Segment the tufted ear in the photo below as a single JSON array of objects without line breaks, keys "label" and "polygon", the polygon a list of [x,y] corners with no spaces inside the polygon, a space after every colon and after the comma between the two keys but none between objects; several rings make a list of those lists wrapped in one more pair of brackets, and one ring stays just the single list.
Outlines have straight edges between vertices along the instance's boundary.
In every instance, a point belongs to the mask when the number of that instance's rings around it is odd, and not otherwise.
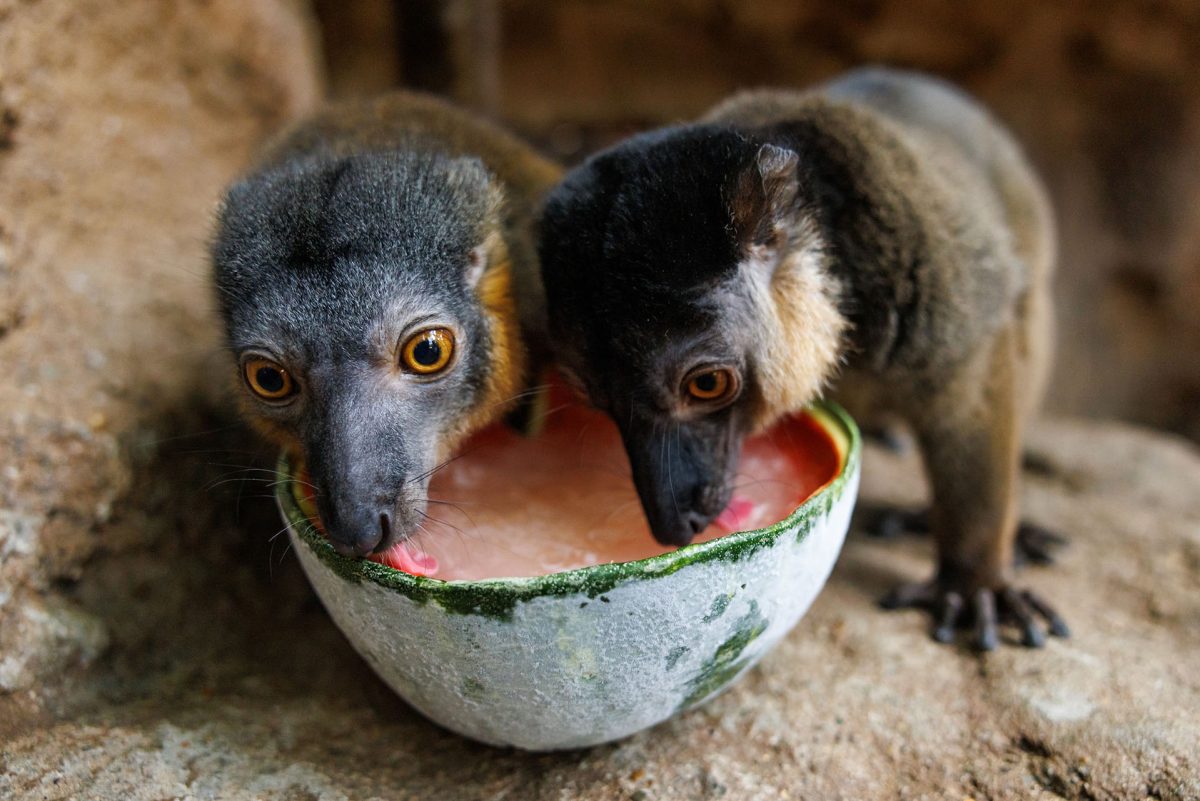
[{"label": "tufted ear", "polygon": [[467,288],[474,289],[486,270],[489,260],[488,249],[485,244],[479,244],[469,251],[465,276]]},{"label": "tufted ear", "polygon": [[791,220],[799,191],[797,170],[798,156],[793,150],[765,143],[758,150],[751,164],[737,176],[730,202],[734,228],[743,249],[769,247],[779,243],[780,236]]},{"label": "tufted ear", "polygon": [[503,209],[505,200],[503,190],[493,181],[489,181],[485,197],[485,208],[482,226],[481,241],[468,252],[465,276],[467,288],[475,289],[484,275],[491,268],[506,260],[507,256],[503,238]]}]

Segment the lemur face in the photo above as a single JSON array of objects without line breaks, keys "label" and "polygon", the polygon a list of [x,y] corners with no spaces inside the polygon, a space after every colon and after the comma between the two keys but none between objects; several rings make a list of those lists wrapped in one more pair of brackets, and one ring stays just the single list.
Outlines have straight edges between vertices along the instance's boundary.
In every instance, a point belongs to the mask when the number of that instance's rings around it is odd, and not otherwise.
[{"label": "lemur face", "polygon": [[570,174],[548,200],[541,223],[541,259],[552,338],[563,373],[597,406],[607,411],[621,431],[639,496],[654,536],[664,544],[686,544],[727,506],[744,436],[814,397],[837,356],[823,351],[813,356],[806,332],[788,328],[779,287],[803,286],[804,275],[820,273],[820,246],[815,225],[797,199],[796,156],[788,151],[756,144],[726,129],[692,126],[636,137],[592,159]]},{"label": "lemur face", "polygon": [[492,268],[508,270],[495,219],[497,200],[485,169],[477,162],[391,152],[340,158],[315,157],[269,169],[234,186],[224,203],[213,253],[219,301],[244,403],[251,420],[307,465],[325,530],[340,552],[361,555],[384,549],[419,529],[430,474],[461,438],[488,416],[483,407],[495,383],[497,351],[512,344],[481,294]]},{"label": "lemur face", "polygon": [[[629,316],[610,313],[581,339],[555,327],[562,334],[559,349],[563,373],[595,405],[608,413],[619,427],[639,497],[654,536],[664,544],[685,545],[728,504],[743,437],[752,429],[757,404],[752,362],[754,348],[743,320],[744,304],[733,287],[715,287],[702,297],[661,297],[658,304],[645,295],[628,307]],[[564,325],[574,328],[587,323],[578,318]]]}]

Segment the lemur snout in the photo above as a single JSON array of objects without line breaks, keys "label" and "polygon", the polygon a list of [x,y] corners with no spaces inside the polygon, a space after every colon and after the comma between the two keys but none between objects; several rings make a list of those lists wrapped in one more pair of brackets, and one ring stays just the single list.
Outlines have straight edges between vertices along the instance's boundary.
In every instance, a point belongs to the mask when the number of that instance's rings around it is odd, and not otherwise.
[{"label": "lemur snout", "polygon": [[390,538],[390,527],[391,523],[388,515],[386,512],[380,514],[380,526],[379,533],[380,539],[375,541],[374,546],[378,546],[380,542],[387,542]]},{"label": "lemur snout", "polygon": [[707,528],[723,509],[724,504],[716,505],[699,499],[697,494],[690,503],[686,500],[677,501],[674,494],[659,498],[654,504],[645,506],[648,522],[655,539],[665,545],[683,546],[690,544],[695,537]]},{"label": "lemur snout", "polygon": [[392,543],[392,526],[389,512],[379,510],[375,504],[365,504],[358,508],[353,505],[329,504],[332,508],[323,517],[330,540],[338,552],[346,556],[365,557]]},{"label": "lemur snout", "polygon": [[354,470],[354,460],[347,458],[337,458],[337,454],[358,453],[361,460],[369,463],[382,461],[382,456],[356,448],[341,448],[333,451],[334,457],[322,454],[310,462],[310,477],[320,489],[316,497],[318,512],[328,538],[338,552],[348,556],[362,557],[381,552],[417,533],[416,523],[424,506],[416,492],[409,491],[411,477],[407,472],[387,473]]},{"label": "lemur snout", "polygon": [[622,432],[630,462],[633,479],[651,531],[656,540],[665,545],[683,546],[688,544],[718,516],[727,504],[733,490],[727,477],[729,460],[726,450],[711,447],[702,439],[679,428],[667,434],[667,429],[651,424],[647,426],[635,425]]},{"label": "lemur snout", "polygon": [[689,541],[705,529],[711,522],[715,515],[711,514],[706,514],[692,511],[685,516],[683,522],[686,530],[690,531]]},{"label": "lemur snout", "polygon": [[377,532],[373,535],[352,545],[335,540],[331,540],[334,548],[339,554],[349,557],[365,557],[375,552],[375,547],[372,543],[378,541],[379,534]]},{"label": "lemur snout", "polygon": [[390,520],[387,513],[380,513],[379,518],[380,527],[364,529],[352,534],[350,543],[334,540],[335,549],[344,555],[364,557],[381,550],[380,545],[390,540]]}]

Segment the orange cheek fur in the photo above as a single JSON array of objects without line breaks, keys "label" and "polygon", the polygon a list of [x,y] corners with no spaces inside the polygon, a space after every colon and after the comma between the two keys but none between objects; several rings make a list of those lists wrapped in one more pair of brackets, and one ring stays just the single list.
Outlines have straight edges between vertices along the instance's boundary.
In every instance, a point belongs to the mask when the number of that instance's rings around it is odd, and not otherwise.
[{"label": "orange cheek fur", "polygon": [[487,322],[490,338],[490,348],[486,356],[489,362],[486,384],[478,402],[453,429],[447,432],[443,439],[440,458],[445,458],[470,434],[500,418],[516,405],[518,393],[522,390],[527,366],[527,354],[520,338],[517,305],[513,293],[512,266],[503,240],[496,234],[489,246],[488,265],[476,289]]},{"label": "orange cheek fur", "polygon": [[290,459],[294,461],[304,461],[304,452],[301,443],[287,430],[271,422],[260,417],[253,417],[250,422],[265,438],[275,443],[284,449]]}]

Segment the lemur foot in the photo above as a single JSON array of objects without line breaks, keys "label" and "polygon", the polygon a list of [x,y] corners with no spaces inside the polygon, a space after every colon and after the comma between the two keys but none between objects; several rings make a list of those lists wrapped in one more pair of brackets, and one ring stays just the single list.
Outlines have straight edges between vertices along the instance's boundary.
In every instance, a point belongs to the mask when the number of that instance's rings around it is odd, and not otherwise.
[{"label": "lemur foot", "polygon": [[[1018,527],[1014,547],[1013,565],[1018,568],[1028,564],[1045,565],[1055,563],[1057,551],[1070,543],[1068,538],[1038,524],[1022,521]],[[928,510],[908,510],[892,507],[887,507],[870,512],[866,527],[867,534],[883,539],[893,539],[906,532],[925,535],[929,533]]]},{"label": "lemur foot", "polygon": [[863,438],[880,446],[892,453],[903,456],[909,450],[911,443],[904,430],[898,426],[892,425],[866,425],[861,428]]},{"label": "lemur foot", "polygon": [[978,589],[968,597],[962,592],[943,586],[935,579],[929,582],[902,584],[882,599],[879,604],[885,609],[920,608],[929,610],[934,616],[933,638],[942,643],[953,643],[958,628],[971,627],[971,643],[980,651],[994,650],[999,644],[999,625],[1010,622],[1021,631],[1021,645],[1033,648],[1043,647],[1046,635],[1038,618],[1045,619],[1050,636],[1065,638],[1070,634],[1068,626],[1052,607],[1032,591],[1006,587],[998,590]]},{"label": "lemur foot", "polygon": [[875,508],[864,508],[862,512],[864,519],[864,530],[871,537],[887,540],[895,539],[906,533],[928,534],[929,530],[928,511],[923,509],[919,511],[887,506]]},{"label": "lemur foot", "polygon": [[1057,551],[1070,543],[1068,538],[1048,528],[1026,521],[1019,522],[1014,545],[1014,565],[1019,567],[1028,564],[1045,565],[1055,563]]}]

